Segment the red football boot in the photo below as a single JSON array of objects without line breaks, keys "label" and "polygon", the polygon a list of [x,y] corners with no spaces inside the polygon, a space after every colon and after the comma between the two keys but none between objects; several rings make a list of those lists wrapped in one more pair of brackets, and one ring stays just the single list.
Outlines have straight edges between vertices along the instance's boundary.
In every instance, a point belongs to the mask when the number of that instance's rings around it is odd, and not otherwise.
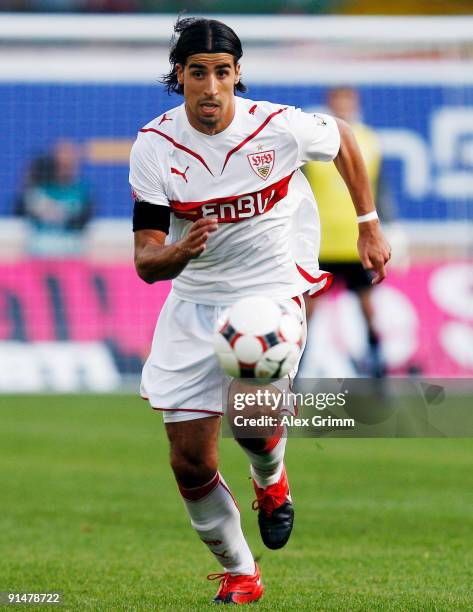
[{"label": "red football boot", "polygon": [[251,575],[233,575],[228,572],[224,573],[210,574],[207,578],[210,580],[220,579],[220,585],[217,593],[213,601],[214,603],[231,604],[244,604],[256,601],[262,597],[264,590],[258,565],[255,562],[255,573]]},{"label": "red football boot", "polygon": [[253,503],[253,510],[259,510],[258,520],[261,536],[264,544],[271,549],[278,549],[283,547],[287,542],[289,538],[293,527],[294,519],[294,513],[292,501],[290,494],[285,466],[283,466],[281,476],[278,482],[263,489],[258,486],[253,478],[253,484],[257,498]]}]

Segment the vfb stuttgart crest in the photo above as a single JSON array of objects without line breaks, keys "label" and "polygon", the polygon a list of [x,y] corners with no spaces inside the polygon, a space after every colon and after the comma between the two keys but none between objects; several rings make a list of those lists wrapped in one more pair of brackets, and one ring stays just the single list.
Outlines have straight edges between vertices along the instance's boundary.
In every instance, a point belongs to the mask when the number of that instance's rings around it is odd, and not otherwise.
[{"label": "vfb stuttgart crest", "polygon": [[258,176],[264,180],[267,180],[272,171],[274,164],[275,157],[275,153],[274,149],[269,151],[263,151],[249,154],[247,156],[251,167]]}]

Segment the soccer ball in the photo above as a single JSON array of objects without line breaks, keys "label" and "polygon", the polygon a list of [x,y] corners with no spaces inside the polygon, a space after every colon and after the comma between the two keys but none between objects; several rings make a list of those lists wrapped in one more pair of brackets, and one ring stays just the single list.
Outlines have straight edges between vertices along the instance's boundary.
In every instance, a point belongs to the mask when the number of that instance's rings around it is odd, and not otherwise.
[{"label": "soccer ball", "polygon": [[235,378],[281,378],[288,374],[296,365],[301,353],[303,332],[301,323],[285,306],[265,297],[249,297],[240,300],[225,310],[217,322],[214,337],[214,347],[221,366],[225,373]]}]

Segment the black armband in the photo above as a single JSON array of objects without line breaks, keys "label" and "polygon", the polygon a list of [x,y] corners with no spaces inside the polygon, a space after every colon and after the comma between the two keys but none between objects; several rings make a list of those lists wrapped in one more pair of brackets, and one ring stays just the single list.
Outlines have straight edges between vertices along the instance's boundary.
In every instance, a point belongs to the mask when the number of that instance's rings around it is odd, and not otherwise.
[{"label": "black armband", "polygon": [[170,225],[170,210],[169,206],[151,204],[151,203],[140,201],[135,201],[133,216],[133,232],[148,229],[161,231],[168,234]]}]

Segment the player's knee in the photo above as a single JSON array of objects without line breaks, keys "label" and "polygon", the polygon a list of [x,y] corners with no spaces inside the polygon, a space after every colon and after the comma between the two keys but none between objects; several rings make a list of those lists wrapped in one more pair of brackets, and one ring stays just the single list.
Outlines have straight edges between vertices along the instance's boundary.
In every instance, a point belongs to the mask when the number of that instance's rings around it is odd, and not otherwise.
[{"label": "player's knee", "polygon": [[171,466],[176,479],[182,486],[190,488],[200,486],[210,481],[217,471],[217,461],[212,457],[200,457],[187,454],[183,454],[171,453]]},{"label": "player's knee", "polygon": [[264,452],[267,445],[267,438],[235,438],[239,445],[244,448],[251,451],[258,453]]}]

